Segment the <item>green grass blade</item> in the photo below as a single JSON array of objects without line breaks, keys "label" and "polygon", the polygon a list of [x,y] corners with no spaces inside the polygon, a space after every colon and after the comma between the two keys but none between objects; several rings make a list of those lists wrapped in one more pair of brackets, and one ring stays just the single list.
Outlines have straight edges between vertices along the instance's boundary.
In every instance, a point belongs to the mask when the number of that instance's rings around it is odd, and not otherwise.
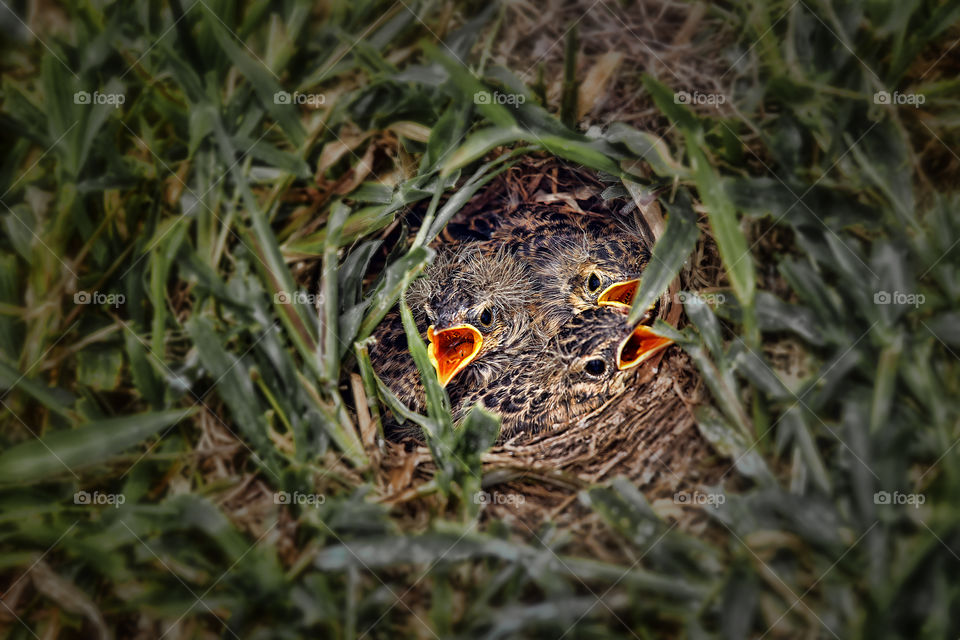
[{"label": "green grass blade", "polygon": [[68,405],[73,404],[71,396],[66,396],[72,401],[65,404],[62,392],[54,393],[52,389],[22,374],[9,364],[0,359],[0,389],[7,391],[18,389],[32,398],[51,411],[65,418],[73,424],[77,418]]},{"label": "green grass blade", "polygon": [[204,18],[210,31],[223,51],[240,72],[251,84],[262,105],[282,128],[296,147],[301,147],[306,137],[306,133],[298,117],[296,107],[289,102],[275,100],[275,95],[283,89],[274,75],[274,71],[267,68],[264,63],[251,57],[221,23],[221,21],[208,6],[204,5]]},{"label": "green grass blade", "polygon": [[[267,436],[267,424],[264,416],[266,409],[259,400],[259,396],[248,374],[249,362],[245,366],[244,361],[229,353],[224,347],[210,320],[196,314],[184,324],[188,333],[193,341],[204,367],[216,383],[218,394],[230,410],[234,423],[240,427],[240,431],[251,444],[261,460],[272,460],[277,453]],[[262,330],[274,330],[274,326]]]},{"label": "green grass blade", "polygon": [[339,377],[340,357],[340,350],[338,342],[339,314],[338,276],[337,272],[339,263],[338,256],[341,231],[349,213],[349,207],[341,203],[337,203],[330,212],[327,224],[327,235],[325,242],[322,265],[322,281],[321,290],[322,298],[321,309],[323,349],[322,356],[323,361],[321,365],[325,371],[329,383],[335,384]]},{"label": "green grass blade", "polygon": [[383,283],[373,295],[373,300],[371,308],[360,327],[357,339],[362,341],[368,337],[397,301],[402,293],[413,280],[420,274],[426,265],[433,257],[434,253],[433,249],[421,246],[413,249],[406,255],[393,263],[387,268]]},{"label": "green grass blade", "polygon": [[193,414],[196,410],[192,409],[180,409],[110,418],[87,423],[75,429],[52,432],[39,439],[34,439],[15,446],[0,454],[0,483],[33,483],[67,471],[73,472],[89,466],[104,463],[113,456],[124,451]]},{"label": "green grass blade", "polygon": [[478,111],[499,129],[506,130],[514,128],[516,124],[516,119],[509,109],[492,99],[491,93],[485,84],[478,79],[468,68],[431,43],[425,42],[423,46],[426,56],[431,59],[440,63],[447,72],[452,83],[466,99],[473,101]]},{"label": "green grass blade", "polygon": [[411,312],[405,301],[401,299],[400,304],[401,319],[407,338],[410,353],[419,371],[421,381],[426,393],[426,403],[429,416],[437,422],[440,428],[440,433],[429,433],[434,438],[439,438],[452,431],[453,427],[452,419],[450,415],[450,403],[446,393],[436,376],[436,372],[428,357],[426,345],[422,339]]},{"label": "green grass blade", "polygon": [[644,84],[659,108],[680,128],[686,141],[686,147],[698,191],[708,211],[708,218],[733,290],[745,309],[751,314],[756,282],[754,264],[744,235],[740,229],[735,208],[724,189],[719,177],[703,150],[705,143],[702,129],[695,117],[686,107],[675,102],[673,91],[649,76],[644,76]]},{"label": "green grass blade", "polygon": [[679,191],[675,203],[666,205],[670,215],[663,235],[654,245],[650,260],[643,274],[628,320],[631,324],[638,322],[656,300],[665,292],[692,252],[699,237],[699,230],[696,223],[696,216],[691,207],[689,198],[684,191]]},{"label": "green grass blade", "polygon": [[504,127],[500,126],[493,126],[476,131],[468,136],[466,140],[449,156],[442,166],[441,176],[447,176],[484,156],[496,147],[507,145],[523,138],[523,131],[515,126]]}]

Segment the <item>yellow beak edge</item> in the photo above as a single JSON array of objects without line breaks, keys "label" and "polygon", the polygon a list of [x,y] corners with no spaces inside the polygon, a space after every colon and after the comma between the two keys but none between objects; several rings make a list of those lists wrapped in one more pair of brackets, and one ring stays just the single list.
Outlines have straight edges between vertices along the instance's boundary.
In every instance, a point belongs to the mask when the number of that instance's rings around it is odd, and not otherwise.
[{"label": "yellow beak edge", "polygon": [[428,356],[437,373],[441,385],[446,386],[458,373],[472,362],[479,354],[483,341],[482,335],[476,328],[469,324],[463,324],[436,331],[433,325],[428,328],[427,336],[430,343],[428,347]]}]

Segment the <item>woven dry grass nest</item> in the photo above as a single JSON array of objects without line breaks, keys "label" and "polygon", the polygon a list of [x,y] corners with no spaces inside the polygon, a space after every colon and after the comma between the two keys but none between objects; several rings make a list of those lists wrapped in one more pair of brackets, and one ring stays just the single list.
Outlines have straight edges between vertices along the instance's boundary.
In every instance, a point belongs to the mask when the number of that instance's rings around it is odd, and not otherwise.
[{"label": "woven dry grass nest", "polygon": [[[484,518],[518,523],[514,530],[522,535],[548,519],[574,532],[597,558],[617,559],[600,538],[589,535],[598,517],[576,499],[582,488],[622,475],[641,490],[660,514],[689,526],[702,522],[700,510],[678,506],[672,499],[674,492],[729,479],[730,462],[717,456],[698,431],[691,409],[707,399],[703,384],[688,357],[676,346],[636,372],[631,389],[592,415],[557,432],[530,437],[520,436],[498,444],[484,456],[484,489],[490,493],[524,497],[523,501],[491,502],[484,510]],[[576,22],[584,47],[578,64],[582,85],[577,119],[583,127],[619,120],[645,130],[665,133],[668,125],[640,86],[638,69],[671,77],[678,88],[715,87],[734,81],[727,61],[718,55],[730,34],[700,6],[655,1],[640,5],[640,11],[625,11],[619,6],[576,0],[543,8],[523,3],[511,3],[504,36],[492,50],[492,61],[522,72],[518,75],[529,83],[537,81],[538,70],[547,79],[547,94],[553,104],[558,101],[563,65],[563,38],[570,25]],[[454,223],[491,207],[511,211],[527,202],[548,202],[575,210],[610,211],[635,204],[623,199],[605,200],[600,194],[610,185],[591,172],[567,165],[552,157],[528,157],[494,180],[462,209]],[[432,496],[424,497],[422,489],[436,470],[427,446],[386,442],[382,449],[374,444],[375,429],[360,416],[360,424],[380,498],[410,530],[428,526],[430,513],[440,507]],[[660,316],[675,326],[685,326],[681,305],[672,303],[676,290],[708,291],[722,284],[722,267],[705,220],[701,220],[702,237],[694,254],[661,301]],[[654,240],[663,232],[663,216],[656,201],[635,206],[634,214],[642,217]],[[293,269],[299,280],[309,288],[318,268],[308,260]],[[334,458],[325,462],[349,478],[358,474]],[[711,21],[711,40],[695,37]],[[408,213],[407,221],[415,226],[421,206]],[[383,234],[403,232],[397,222]],[[357,379],[352,394],[363,393]]]},{"label": "woven dry grass nest", "polygon": [[[484,511],[488,517],[507,520],[518,519],[531,529],[544,520],[575,520],[581,508],[576,498],[581,488],[624,475],[653,501],[667,511],[679,512],[671,497],[676,491],[714,482],[725,474],[728,467],[715,456],[695,425],[691,408],[704,400],[703,386],[689,359],[676,347],[671,347],[662,356],[638,368],[629,390],[590,415],[555,432],[531,436],[522,433],[496,445],[484,458],[484,487],[494,498]],[[525,203],[544,202],[578,211],[633,210],[633,215],[641,216],[655,239],[663,230],[663,219],[656,201],[636,205],[632,200],[619,198],[605,200],[600,196],[607,186],[591,173],[562,163],[556,159],[529,157],[496,179],[458,214],[459,222],[477,212],[498,209],[508,213]],[[382,456],[378,456],[376,477],[384,495],[384,502],[402,510],[407,507],[415,517],[420,501],[418,487],[432,477],[435,468],[427,446],[408,441],[388,444]],[[701,290],[717,284],[709,279],[720,271],[714,267],[720,263],[713,245],[706,239],[661,300],[660,317],[674,325],[683,326],[682,305],[672,302],[680,287]],[[512,499],[497,501],[496,495],[509,495]]]}]

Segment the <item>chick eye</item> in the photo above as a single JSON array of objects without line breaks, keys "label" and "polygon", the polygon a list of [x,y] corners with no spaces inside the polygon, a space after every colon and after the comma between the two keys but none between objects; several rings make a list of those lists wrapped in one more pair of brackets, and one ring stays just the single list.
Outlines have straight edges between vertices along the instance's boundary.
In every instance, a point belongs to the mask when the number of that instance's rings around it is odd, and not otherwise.
[{"label": "chick eye", "polygon": [[494,314],[490,308],[484,308],[481,312],[478,319],[480,324],[485,327],[489,327],[493,324]]},{"label": "chick eye", "polygon": [[606,362],[602,359],[597,358],[588,361],[585,365],[584,369],[587,374],[594,377],[599,377],[606,371]]},{"label": "chick eye", "polygon": [[593,293],[597,291],[601,286],[601,281],[596,273],[591,273],[587,281],[587,287],[589,292]]}]

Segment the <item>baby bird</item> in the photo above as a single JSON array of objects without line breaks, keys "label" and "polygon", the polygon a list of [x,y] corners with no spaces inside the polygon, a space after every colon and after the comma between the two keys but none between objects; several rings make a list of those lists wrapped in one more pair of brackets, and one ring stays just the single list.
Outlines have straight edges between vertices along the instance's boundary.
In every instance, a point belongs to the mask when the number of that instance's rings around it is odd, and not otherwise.
[{"label": "baby bird", "polygon": [[466,393],[455,406],[455,418],[462,419],[476,403],[500,415],[502,420],[501,437],[507,437],[524,430],[531,434],[558,428],[603,406],[607,401],[625,391],[635,368],[672,344],[671,340],[654,335],[648,326],[641,324],[631,330],[626,321],[626,315],[611,309],[596,308],[584,310],[561,327],[556,337],[539,350],[529,350],[515,355],[512,367],[486,386]]},{"label": "baby bird", "polygon": [[[500,374],[511,363],[503,352],[522,348],[523,343],[531,339],[529,301],[533,284],[526,268],[506,249],[486,255],[475,244],[453,251],[439,252],[423,278],[414,281],[407,291],[406,298],[422,336],[429,340],[428,355],[441,384],[445,386],[454,404],[466,389],[476,388]],[[408,350],[407,341],[398,312],[391,312],[376,330],[376,343],[371,349],[371,359],[377,373],[404,404],[418,412],[424,409],[424,393],[416,367]]]},{"label": "baby bird", "polygon": [[425,277],[412,283],[406,296],[411,308],[421,309],[427,320],[428,354],[436,370],[440,383],[445,386],[458,375],[464,386],[475,386],[487,382],[509,364],[503,354],[531,340],[531,295],[534,283],[525,265],[517,259],[511,250],[503,248],[485,254],[477,245],[467,245],[456,251],[439,254]]},{"label": "baby bird", "polygon": [[[630,308],[643,271],[650,259],[650,251],[644,235],[632,221],[616,216],[577,212],[552,205],[531,205],[501,221],[489,234],[489,246],[511,246],[520,260],[528,264],[537,283],[537,319],[545,335],[553,335],[576,314],[602,305],[626,310]],[[649,316],[657,315],[655,307]]]}]

